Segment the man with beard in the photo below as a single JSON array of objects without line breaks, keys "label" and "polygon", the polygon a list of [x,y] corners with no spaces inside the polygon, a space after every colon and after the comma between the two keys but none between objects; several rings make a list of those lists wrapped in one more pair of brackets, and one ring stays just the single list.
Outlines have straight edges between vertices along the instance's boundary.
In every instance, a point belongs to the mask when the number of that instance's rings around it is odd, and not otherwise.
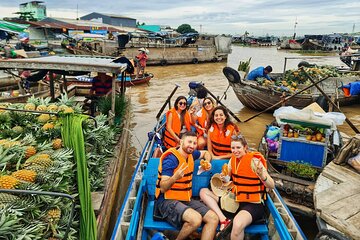
[{"label": "man with beard", "polygon": [[156,193],[155,212],[166,221],[176,228],[180,229],[179,233],[176,239],[186,239],[201,226],[201,223],[204,222],[201,239],[213,239],[215,235],[219,219],[216,214],[200,201],[192,199],[192,179],[194,168],[194,160],[202,157],[206,161],[210,162],[212,157],[210,153],[206,151],[200,151],[196,150],[197,144],[197,137],[196,133],[190,132],[185,132],[181,137],[179,148],[170,148],[161,155],[158,170],[158,179],[156,185]]}]

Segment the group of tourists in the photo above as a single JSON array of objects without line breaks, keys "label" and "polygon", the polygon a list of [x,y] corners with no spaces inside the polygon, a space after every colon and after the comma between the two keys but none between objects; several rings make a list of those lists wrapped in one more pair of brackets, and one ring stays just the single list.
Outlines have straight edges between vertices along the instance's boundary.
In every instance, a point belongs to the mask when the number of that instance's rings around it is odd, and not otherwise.
[{"label": "group of tourists", "polygon": [[[267,171],[266,159],[259,152],[250,152],[245,138],[241,135],[238,126],[231,121],[227,108],[220,106],[216,106],[216,102],[213,98],[204,96],[199,99],[199,93],[197,98],[189,105],[185,96],[180,96],[175,100],[174,107],[166,113],[166,127],[163,138],[165,152],[161,155],[158,170],[158,178],[156,186],[156,195],[155,210],[168,222],[173,226],[180,229],[176,239],[186,239],[195,232],[204,223],[200,239],[214,239],[219,223],[221,232],[232,224],[231,239],[244,239],[244,230],[249,224],[264,217],[264,201],[266,197],[266,188],[274,188],[274,182]],[[232,179],[232,191],[235,195],[235,200],[239,203],[239,207],[232,215],[222,210],[219,205],[219,198],[212,190],[205,188],[200,190],[200,198],[192,197],[192,185],[194,170],[194,162],[197,158],[209,163],[218,159],[229,159],[226,171],[221,173],[221,179],[224,183]],[[210,170],[211,163],[208,168],[204,171]]]}]

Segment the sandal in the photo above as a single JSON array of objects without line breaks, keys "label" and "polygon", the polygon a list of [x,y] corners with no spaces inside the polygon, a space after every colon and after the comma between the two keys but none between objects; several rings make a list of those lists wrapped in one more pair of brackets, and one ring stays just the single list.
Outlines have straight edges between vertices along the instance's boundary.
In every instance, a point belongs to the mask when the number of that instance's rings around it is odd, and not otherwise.
[{"label": "sandal", "polygon": [[221,225],[225,225],[223,229],[218,232],[215,237],[215,240],[218,240],[229,239],[232,227],[232,220],[228,219],[224,220],[226,221],[221,221],[220,224],[220,228],[221,226]]},{"label": "sandal", "polygon": [[220,226],[219,230],[222,231],[231,223],[231,220],[226,218],[224,221],[220,221]]}]

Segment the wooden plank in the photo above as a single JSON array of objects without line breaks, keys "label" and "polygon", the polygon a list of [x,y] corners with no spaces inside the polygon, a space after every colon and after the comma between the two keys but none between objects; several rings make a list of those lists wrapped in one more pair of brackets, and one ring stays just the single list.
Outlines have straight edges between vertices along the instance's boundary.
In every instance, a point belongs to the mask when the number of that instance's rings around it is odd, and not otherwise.
[{"label": "wooden plank", "polygon": [[353,169],[350,166],[346,165],[342,166],[334,164],[336,163],[331,162],[327,167],[325,170],[327,169],[331,169],[339,173],[341,173],[348,177],[354,178],[358,180],[360,180],[360,177],[358,173]]},{"label": "wooden plank", "polygon": [[320,216],[320,217],[332,226],[339,230],[340,231],[353,238],[354,239],[360,239],[360,230],[354,226],[352,225],[350,225],[345,221],[337,219],[336,220],[330,215],[325,213],[321,213]]},{"label": "wooden plank", "polygon": [[317,201],[317,205],[316,208],[320,210],[327,206],[343,199],[353,195],[354,193],[359,192],[360,192],[360,185],[355,185],[348,183],[341,183],[326,190],[320,193],[316,196]]},{"label": "wooden plank", "polygon": [[353,193],[352,195],[346,198],[340,200],[330,205],[329,205],[322,209],[322,212],[326,212],[332,215],[334,218],[346,220],[351,217],[355,215],[359,212],[360,212],[360,204],[353,204],[356,203],[360,198],[360,193]]},{"label": "wooden plank", "polygon": [[351,217],[347,220],[348,223],[353,225],[358,229],[360,229],[360,212],[358,212],[358,213]]}]

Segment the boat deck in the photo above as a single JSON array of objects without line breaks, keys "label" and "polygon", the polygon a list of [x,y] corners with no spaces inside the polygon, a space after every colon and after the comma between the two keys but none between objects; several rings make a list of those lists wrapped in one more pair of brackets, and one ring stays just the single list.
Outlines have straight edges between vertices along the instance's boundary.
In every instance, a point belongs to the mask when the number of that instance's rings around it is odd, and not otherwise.
[{"label": "boat deck", "polygon": [[317,180],[314,192],[314,202],[317,213],[320,217],[330,225],[338,230],[354,239],[360,239],[360,206],[359,202],[360,198],[360,174],[359,174],[349,166],[339,166],[332,162],[324,168],[324,169]]}]

